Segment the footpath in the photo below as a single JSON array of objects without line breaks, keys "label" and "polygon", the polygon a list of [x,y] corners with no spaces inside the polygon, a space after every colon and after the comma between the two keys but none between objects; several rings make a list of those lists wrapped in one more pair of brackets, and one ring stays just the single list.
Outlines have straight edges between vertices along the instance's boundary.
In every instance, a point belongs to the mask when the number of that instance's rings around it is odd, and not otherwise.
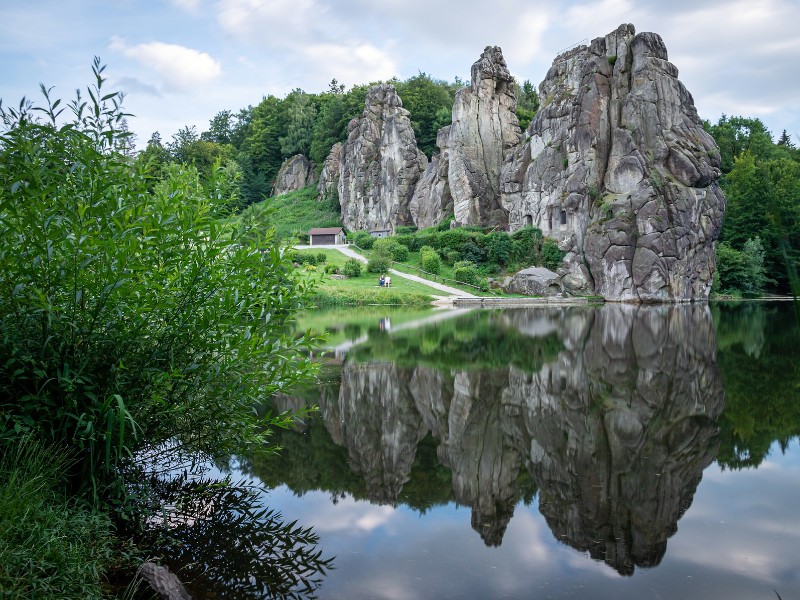
[{"label": "footpath", "polygon": [[[418,276],[406,273],[390,268],[389,273],[406,279],[420,283],[452,296],[456,296],[460,298],[480,298],[480,297],[459,289],[435,282],[429,280]],[[368,259],[346,246],[342,245],[316,245],[312,246],[306,245],[295,246],[296,249],[331,249],[336,250],[351,258],[354,258],[359,261],[366,264]]]}]

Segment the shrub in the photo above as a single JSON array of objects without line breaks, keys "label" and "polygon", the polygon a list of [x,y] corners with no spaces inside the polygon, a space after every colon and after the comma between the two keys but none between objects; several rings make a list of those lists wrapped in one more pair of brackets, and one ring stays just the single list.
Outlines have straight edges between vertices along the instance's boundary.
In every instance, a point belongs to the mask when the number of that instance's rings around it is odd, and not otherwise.
[{"label": "shrub", "polygon": [[367,271],[371,273],[385,273],[389,268],[391,261],[391,255],[386,247],[379,247],[374,250],[368,262]]},{"label": "shrub", "polygon": [[335,274],[339,273],[339,267],[338,267],[334,264],[326,264],[324,268],[324,273],[327,274]]},{"label": "shrub", "polygon": [[484,243],[487,253],[487,257],[489,261],[503,265],[508,264],[512,255],[512,240],[506,233],[500,232],[494,232],[485,237]]},{"label": "shrub", "polygon": [[373,246],[377,238],[370,235],[369,232],[363,231],[358,231],[353,236],[353,241],[355,245],[365,250],[370,250]]},{"label": "shrub", "polygon": [[462,260],[478,263],[485,261],[486,257],[486,252],[472,240],[468,240],[461,245],[460,252]]},{"label": "shrub", "polygon": [[346,261],[343,268],[343,274],[351,278],[355,278],[361,275],[362,266],[360,261],[356,259],[352,258]]},{"label": "shrub", "polygon": [[316,256],[316,263],[314,264],[321,264],[326,262],[327,260],[327,255],[323,252],[319,252]]},{"label": "shrub", "polygon": [[566,253],[560,250],[557,243],[553,240],[547,238],[542,242],[541,257],[542,266],[555,271],[559,268],[566,254]]},{"label": "shrub", "polygon": [[439,255],[433,250],[429,249],[421,252],[421,262],[423,270],[427,271],[434,274],[438,274],[441,269],[441,263]]},{"label": "shrub", "polygon": [[451,250],[446,252],[445,259],[448,264],[452,265],[461,260],[461,253],[455,250]]},{"label": "shrub", "polygon": [[227,229],[222,219],[232,198],[203,191],[216,188],[217,168],[203,187],[194,168],[173,164],[153,190],[146,162],[133,165],[116,151],[127,139],[119,127],[122,117],[118,95],[102,92],[102,67],[95,61],[95,82],[88,101],[69,104],[74,121],[61,126],[46,91],[43,111],[25,109],[1,111],[7,129],[0,135],[0,356],[0,439],[28,431],[63,445],[77,461],[69,473],[71,488],[95,499],[124,497],[123,467],[137,450],[171,440],[172,448],[234,454],[265,443],[264,424],[252,410],[253,405],[303,378],[312,369],[306,354],[313,340],[306,335],[295,339],[288,324],[306,302],[306,284],[294,275],[289,258],[275,242],[272,230],[251,231],[248,225]]},{"label": "shrub", "polygon": [[375,243],[373,247],[375,250],[379,249],[384,249],[391,255],[391,259],[400,262],[407,260],[408,256],[408,248],[405,246],[399,243],[393,238],[380,238]]},{"label": "shrub", "polygon": [[417,236],[409,234],[405,234],[403,235],[395,235],[393,239],[398,243],[403,245],[410,251],[414,251],[418,249]]},{"label": "shrub", "polygon": [[417,230],[417,226],[399,226],[395,228],[395,233],[397,236],[411,234],[415,233]]},{"label": "shrub", "polygon": [[453,278],[458,281],[476,286],[480,285],[481,277],[475,265],[469,261],[461,261],[454,264]]}]

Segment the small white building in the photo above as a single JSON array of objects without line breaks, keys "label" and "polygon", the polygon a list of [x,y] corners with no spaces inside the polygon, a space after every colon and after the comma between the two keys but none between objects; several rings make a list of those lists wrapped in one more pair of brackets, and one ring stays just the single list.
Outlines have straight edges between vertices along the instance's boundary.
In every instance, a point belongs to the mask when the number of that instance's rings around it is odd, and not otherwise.
[{"label": "small white building", "polygon": [[389,237],[392,233],[390,229],[381,229],[379,230],[372,230],[371,229],[370,234],[372,237],[383,238]]},{"label": "small white building", "polygon": [[313,228],[309,230],[309,241],[310,245],[342,245],[346,244],[346,236],[343,227],[333,227],[331,228]]}]

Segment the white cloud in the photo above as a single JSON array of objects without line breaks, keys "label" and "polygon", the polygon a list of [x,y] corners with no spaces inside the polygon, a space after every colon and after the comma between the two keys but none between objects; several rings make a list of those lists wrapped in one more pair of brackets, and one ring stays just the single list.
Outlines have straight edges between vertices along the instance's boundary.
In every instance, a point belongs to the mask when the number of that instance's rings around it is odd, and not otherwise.
[{"label": "white cloud", "polygon": [[196,13],[200,9],[202,0],[170,0],[171,3],[177,7],[188,12]]},{"label": "white cloud", "polygon": [[320,28],[315,24],[322,22],[326,8],[318,4],[313,0],[220,0],[217,5],[218,14],[217,19],[223,29],[238,39],[244,38],[257,43],[273,46],[299,46],[313,37],[312,32]]},{"label": "white cloud", "polygon": [[179,45],[160,42],[152,42],[129,46],[122,38],[114,36],[111,41],[109,48],[137,61],[159,77],[162,85],[166,89],[183,92],[209,83],[219,77],[222,72],[221,64],[208,54],[194,49]]},{"label": "white cloud", "polygon": [[366,83],[378,80],[388,79],[397,74],[397,65],[388,52],[368,43],[355,43],[351,45],[339,44],[325,44],[313,45],[303,49],[303,54],[310,69],[316,70],[326,82],[332,77],[346,84],[353,84]]}]

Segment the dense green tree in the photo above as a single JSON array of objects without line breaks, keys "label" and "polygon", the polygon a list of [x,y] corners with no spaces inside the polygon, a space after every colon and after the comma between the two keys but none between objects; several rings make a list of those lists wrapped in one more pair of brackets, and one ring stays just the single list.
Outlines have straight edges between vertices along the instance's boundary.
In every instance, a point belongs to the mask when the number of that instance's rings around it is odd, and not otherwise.
[{"label": "dense green tree", "polygon": [[288,104],[288,123],[285,135],[280,138],[282,156],[287,157],[297,154],[302,154],[308,157],[310,153],[314,127],[317,111],[312,95],[308,94],[299,89],[293,91],[285,100]]},{"label": "dense green tree", "polygon": [[240,146],[239,161],[243,174],[242,195],[244,204],[258,202],[271,195],[273,182],[284,159],[281,151],[280,138],[286,133],[288,121],[287,104],[273,96],[267,96],[253,110],[247,133]]},{"label": "dense green tree", "polygon": [[396,88],[405,109],[409,111],[418,147],[429,157],[436,151],[436,138],[438,131],[441,127],[450,123],[454,98],[457,87],[453,84],[440,80],[436,80],[424,72],[419,74],[404,81],[395,83]]},{"label": "dense green tree", "polygon": [[788,290],[789,273],[797,269],[800,246],[800,163],[786,158],[759,161],[751,151],[745,151],[734,160],[734,167],[722,182],[728,201],[721,241],[728,242],[732,248],[742,250],[747,240],[759,236],[764,248],[764,263],[768,277],[777,281],[783,290]]},{"label": "dense green tree", "polygon": [[753,155],[761,159],[770,158],[773,144],[771,134],[764,124],[758,119],[739,117],[728,117],[724,114],[715,125],[711,125],[706,122],[706,127],[715,139],[720,150],[721,168],[724,175],[733,169],[737,157],[748,151]]},{"label": "dense green tree", "polygon": [[201,133],[199,138],[202,140],[219,144],[231,144],[232,142],[235,122],[235,118],[231,110],[225,110],[217,113],[210,121],[208,130]]},{"label": "dense green tree", "polygon": [[539,95],[536,89],[529,80],[525,80],[523,85],[515,84],[515,88],[517,104],[516,112],[521,127],[523,131],[527,128],[530,122],[538,111],[540,103]]},{"label": "dense green tree", "polygon": [[310,159],[319,165],[323,163],[334,143],[346,141],[348,133],[347,129],[349,122],[363,112],[368,85],[354,87],[346,93],[328,93],[320,95],[320,106],[314,126],[310,151]]}]

